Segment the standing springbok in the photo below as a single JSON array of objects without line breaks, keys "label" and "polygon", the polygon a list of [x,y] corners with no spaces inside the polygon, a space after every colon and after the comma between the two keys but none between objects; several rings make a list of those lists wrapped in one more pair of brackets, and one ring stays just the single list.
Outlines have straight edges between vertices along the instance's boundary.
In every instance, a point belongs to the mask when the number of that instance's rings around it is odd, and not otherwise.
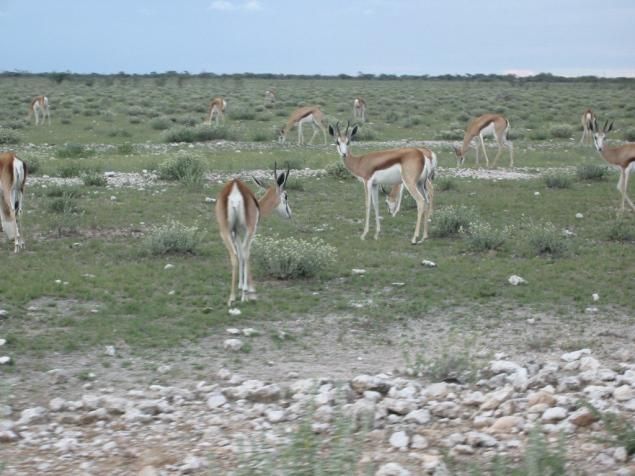
[{"label": "standing springbok", "polygon": [[[369,230],[370,210],[372,204],[375,210],[376,228],[374,238],[378,239],[380,225],[378,191],[380,185],[392,185],[403,183],[416,202],[417,206],[417,220],[414,234],[411,240],[412,244],[419,243],[428,237],[428,220],[430,212],[430,195],[427,186],[437,160],[435,154],[427,149],[419,148],[407,148],[393,149],[373,152],[360,156],[353,156],[350,150],[351,139],[357,134],[358,126],[354,125],[350,133],[348,124],[344,133],[340,132],[339,123],[334,128],[329,124],[329,134],[334,137],[338,152],[348,170],[364,184],[366,214],[364,230],[360,238],[364,240]],[[418,241],[422,219],[424,223],[422,239]]]},{"label": "standing springbok", "polygon": [[625,211],[625,201],[635,212],[635,206],[627,194],[629,176],[635,169],[635,143],[629,143],[616,147],[606,147],[604,144],[605,136],[613,129],[613,121],[608,126],[608,120],[601,131],[598,126],[596,119],[590,125],[590,129],[593,134],[594,145],[605,161],[619,169],[620,175],[617,185],[617,189],[621,194],[622,198],[621,203],[621,212]]},{"label": "standing springbok", "polygon": [[33,116],[35,116],[35,126],[39,125],[40,121],[40,115],[42,119],[42,124],[48,117],[48,123],[50,127],[50,115],[48,98],[45,96],[37,96],[32,100],[30,104],[28,117],[29,119]]},{"label": "standing springbok", "polygon": [[[231,291],[228,301],[230,307],[235,300],[236,279],[238,273],[238,287],[241,292],[241,301],[256,297],[249,265],[250,249],[261,216],[267,216],[275,210],[282,216],[291,219],[291,213],[285,188],[289,175],[289,168],[278,176],[274,163],[274,175],[275,183],[267,188],[263,196],[258,200],[254,194],[241,180],[233,179],[226,183],[219,193],[216,204],[216,217],[218,222],[220,235],[228,251],[232,269]],[[264,188],[263,183],[253,177],[258,186]]]},{"label": "standing springbok", "polygon": [[313,128],[313,134],[309,142],[309,146],[312,142],[320,129],[324,136],[324,144],[327,144],[326,131],[324,124],[326,118],[318,106],[307,106],[296,109],[289,117],[286,125],[280,130],[279,137],[279,143],[285,143],[288,133],[293,127],[297,126],[298,130],[298,145],[304,144],[304,137],[302,129],[303,124],[311,124]]},{"label": "standing springbok", "polygon": [[[593,134],[591,129],[593,121],[596,121],[596,117],[591,109],[587,109],[581,116],[581,122],[583,129],[582,136],[579,143],[582,144],[587,142],[592,143],[593,139]],[[588,137],[588,141],[586,140]]]},{"label": "standing springbok", "polygon": [[[386,195],[385,201],[389,212],[393,218],[399,212],[403,195],[403,183],[399,183],[392,186],[392,188],[388,191],[381,187],[382,192]],[[434,200],[434,191],[433,180],[436,173],[437,164],[436,157],[429,149],[423,148],[419,148],[426,156],[432,158],[432,162],[431,173],[430,173],[426,184],[426,188],[429,192],[430,200],[429,205],[430,209],[429,218],[432,216],[434,208],[433,204]]]},{"label": "standing springbok", "polygon": [[212,99],[209,104],[208,109],[208,117],[204,123],[211,126],[212,120],[215,119],[216,126],[218,126],[221,119],[224,123],[224,114],[226,107],[227,103],[224,98],[217,96]]},{"label": "standing springbok", "polygon": [[[513,145],[507,138],[510,125],[509,121],[503,116],[499,114],[486,114],[469,120],[464,136],[463,142],[460,148],[455,146],[454,149],[457,156],[457,167],[464,163],[466,154],[473,139],[478,136],[486,159],[486,166],[489,167],[489,159],[485,148],[484,139],[484,135],[494,135],[498,145],[498,150],[492,166],[495,166],[504,146],[508,148],[510,152],[510,167],[513,167]],[[479,165],[479,151],[477,144],[476,149],[476,164]]]},{"label": "standing springbok", "polygon": [[276,101],[276,93],[274,89],[270,89],[265,91],[264,96],[264,103],[265,107],[274,105]]},{"label": "standing springbok", "polygon": [[367,105],[365,100],[360,97],[355,97],[353,104],[353,119],[356,121],[366,122],[366,109]]},{"label": "standing springbok", "polygon": [[11,152],[0,153],[0,221],[4,232],[9,240],[14,240],[14,252],[16,253],[25,245],[19,231],[19,217],[21,213],[23,204],[23,196],[27,174],[27,168],[26,163],[19,159],[15,153]]}]

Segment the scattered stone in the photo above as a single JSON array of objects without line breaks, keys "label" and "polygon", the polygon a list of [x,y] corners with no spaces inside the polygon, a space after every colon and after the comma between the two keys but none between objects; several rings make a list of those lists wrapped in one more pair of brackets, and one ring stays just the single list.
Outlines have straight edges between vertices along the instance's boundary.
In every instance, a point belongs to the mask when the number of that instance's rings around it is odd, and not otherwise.
[{"label": "scattered stone", "polygon": [[523,278],[519,276],[515,275],[511,275],[508,279],[508,281],[511,285],[515,286],[523,284],[527,284],[527,281]]},{"label": "scattered stone", "polygon": [[397,463],[391,462],[390,463],[386,463],[381,466],[375,474],[375,476],[411,476],[411,472],[407,470]]},{"label": "scattered stone", "polygon": [[433,268],[438,266],[437,265],[435,262],[425,259],[420,263],[425,267]]},{"label": "scattered stone", "polygon": [[168,270],[173,268],[176,267],[172,264],[169,263],[164,266],[164,270]]},{"label": "scattered stone", "polygon": [[243,342],[239,339],[226,339],[223,344],[223,349],[231,351],[236,352],[241,350],[243,346]]},{"label": "scattered stone", "polygon": [[394,433],[390,437],[389,442],[392,447],[399,449],[405,449],[409,446],[410,439],[405,431],[399,431]]},{"label": "scattered stone", "polygon": [[0,356],[0,365],[4,365],[12,363],[12,360],[10,356]]},{"label": "scattered stone", "polygon": [[352,274],[355,275],[362,275],[366,273],[366,271],[365,269],[357,268],[353,268],[352,270]]},{"label": "scattered stone", "polygon": [[241,310],[237,308],[230,308],[228,311],[230,315],[234,316],[238,316],[241,315]]}]

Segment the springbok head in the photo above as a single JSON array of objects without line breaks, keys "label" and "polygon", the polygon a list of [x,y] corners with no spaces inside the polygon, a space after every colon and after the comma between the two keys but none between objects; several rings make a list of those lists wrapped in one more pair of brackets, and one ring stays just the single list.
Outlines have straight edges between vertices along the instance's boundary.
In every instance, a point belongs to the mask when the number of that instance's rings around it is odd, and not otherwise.
[{"label": "springbok head", "polygon": [[596,149],[600,152],[602,152],[604,145],[604,140],[606,136],[613,128],[614,121],[609,124],[608,120],[605,122],[604,127],[600,130],[597,123],[597,119],[593,119],[595,120],[589,122],[589,127],[593,134],[593,138]]},{"label": "springbok head", "polygon": [[259,187],[266,190],[262,199],[260,200],[264,207],[267,207],[271,210],[275,210],[280,216],[289,219],[293,216],[288,202],[288,194],[285,187],[289,177],[290,171],[290,165],[287,163],[287,171],[279,174],[277,172],[277,165],[274,161],[274,183],[268,187],[261,181],[255,177],[251,177]]},{"label": "springbok head", "polygon": [[349,132],[350,122],[347,121],[347,125],[346,130],[342,133],[339,126],[339,120],[336,124],[335,128],[329,124],[329,134],[335,139],[335,143],[339,154],[340,154],[341,158],[346,158],[349,153],[348,149],[351,141],[353,137],[357,134],[358,129],[358,125],[354,124],[352,128]]}]

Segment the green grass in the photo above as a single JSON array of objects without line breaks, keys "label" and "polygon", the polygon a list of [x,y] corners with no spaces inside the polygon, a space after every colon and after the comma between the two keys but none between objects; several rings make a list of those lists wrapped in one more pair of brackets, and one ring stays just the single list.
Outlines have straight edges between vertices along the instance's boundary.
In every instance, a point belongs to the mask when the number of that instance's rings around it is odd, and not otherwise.
[{"label": "green grass", "polygon": [[[372,134],[379,140],[434,138],[441,130],[461,130],[470,114],[489,110],[492,87],[509,99],[504,102],[513,126],[529,139],[514,141],[516,164],[537,172],[557,168],[604,164],[592,147],[579,147],[567,140],[532,141],[530,133],[548,123],[565,124],[572,110],[583,110],[591,92],[624,127],[635,124],[631,112],[618,108],[630,90],[617,85],[596,89],[586,83],[514,86],[504,82],[494,84],[430,81],[275,80],[281,99],[270,116],[242,114],[226,118],[226,125],[239,140],[250,140],[257,135],[271,137],[271,141],[230,144],[219,141],[176,145],[166,144],[154,116],[197,130],[203,119],[210,89],[226,95],[238,112],[241,101],[260,105],[263,91],[273,83],[255,79],[242,81],[240,97],[233,81],[224,78],[188,80],[180,89],[170,82],[162,86],[144,79],[87,84],[68,80],[58,84],[38,77],[19,82],[5,77],[0,84],[0,104],[7,113],[0,123],[23,120],[20,105],[36,90],[47,90],[53,113],[52,125],[36,128],[30,123],[19,130],[24,142],[40,145],[17,150],[24,159],[38,161],[38,176],[80,176],[90,170],[124,172],[159,171],[160,165],[183,154],[199,162],[202,170],[235,174],[292,163],[289,200],[295,219],[288,221],[274,217],[261,222],[258,235],[311,241],[316,236],[337,250],[335,262],[319,277],[280,281],[253,267],[259,301],[241,304],[242,319],[292,319],[347,314],[373,324],[402,319],[428,319],[430,314],[473,305],[528,307],[538,310],[584,311],[590,289],[596,290],[617,309],[633,312],[630,290],[610,283],[627,282],[633,275],[633,213],[627,213],[616,223],[619,195],[614,188],[617,178],[611,170],[608,180],[577,182],[569,188],[545,188],[544,180],[494,181],[444,177],[444,169],[456,166],[450,144],[430,145],[440,158],[430,239],[415,247],[409,243],[415,226],[415,210],[406,207],[393,219],[381,203],[382,227],[379,240],[360,241],[364,214],[363,186],[336,170],[320,177],[302,178],[294,169],[321,169],[340,161],[332,144],[301,147],[274,143],[274,131],[297,104],[319,99],[330,120],[346,120],[353,91],[365,87],[370,103],[389,97],[389,111],[371,114]],[[96,345],[124,342],[133,351],[148,348],[170,348],[214,334],[229,321],[226,306],[230,277],[228,257],[218,235],[213,206],[204,199],[217,195],[222,183],[198,178],[196,187],[176,181],[129,187],[27,185],[22,231],[28,245],[24,252],[14,256],[7,241],[0,242],[0,255],[6,270],[0,290],[0,306],[9,310],[12,317],[0,322],[0,333],[8,338],[6,352],[16,356],[89,349]],[[147,253],[146,239],[156,227],[172,221],[198,228],[196,254],[185,252],[166,254]],[[444,224],[443,210],[470,210],[463,224],[480,218],[495,230],[509,230],[503,243],[471,245],[462,234],[437,234]],[[567,253],[528,252],[529,223],[552,223],[558,240],[563,229],[573,229],[576,235],[566,239]],[[44,298],[57,302],[76,302],[68,313],[45,312],[43,316],[28,309],[35,300]],[[506,286],[508,275],[519,274],[529,282],[526,286]],[[355,142],[355,154],[382,147],[372,142]],[[349,303],[372,298],[372,305],[359,309]],[[435,270],[421,268],[422,258],[437,262]],[[90,109],[89,98],[104,104],[106,110]],[[365,268],[363,280],[351,275],[352,268]],[[417,117],[417,126],[404,128],[407,117]],[[383,290],[393,282],[407,283],[388,292]],[[81,154],[70,148],[59,144],[81,144]],[[126,137],[109,135],[112,130],[127,130]],[[138,107],[144,94],[152,107]],[[537,106],[554,103],[546,112]],[[495,254],[482,252],[497,245]]]}]

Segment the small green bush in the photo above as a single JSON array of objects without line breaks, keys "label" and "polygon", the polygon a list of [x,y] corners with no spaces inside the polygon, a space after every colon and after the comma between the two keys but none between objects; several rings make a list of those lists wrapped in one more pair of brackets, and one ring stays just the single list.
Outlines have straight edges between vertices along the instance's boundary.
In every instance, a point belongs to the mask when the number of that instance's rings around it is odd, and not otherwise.
[{"label": "small green bush", "polygon": [[239,108],[230,110],[229,115],[230,119],[235,120],[254,120],[256,117],[256,112],[251,108]]},{"label": "small green bush", "polygon": [[464,206],[448,206],[436,212],[433,222],[434,224],[433,232],[436,237],[447,237],[454,236],[462,232],[468,232],[471,224],[475,221],[473,211]]},{"label": "small green bush", "polygon": [[604,179],[608,175],[609,169],[604,166],[592,164],[585,165],[581,165],[576,168],[576,175],[579,180],[584,181],[599,181]]},{"label": "small green bush", "polygon": [[256,131],[252,136],[251,140],[255,142],[266,142],[271,141],[275,138],[272,135],[267,133],[263,131]]},{"label": "small green bush", "polygon": [[28,173],[30,175],[37,175],[41,167],[41,160],[35,157],[30,157],[26,162]]},{"label": "small green bush", "polygon": [[81,165],[77,163],[66,163],[59,167],[58,173],[60,177],[64,178],[68,178],[79,177],[84,171]]},{"label": "small green bush", "polygon": [[546,131],[540,129],[536,129],[529,132],[528,136],[530,140],[545,140],[549,137]]},{"label": "small green bush", "polygon": [[564,174],[550,173],[546,175],[545,174],[544,179],[545,184],[548,188],[557,189],[564,189],[571,188],[572,184],[572,178],[568,175]]},{"label": "small green bush", "polygon": [[223,126],[216,127],[205,125],[199,125],[194,127],[185,127],[179,126],[165,131],[163,137],[165,142],[186,142],[188,143],[215,140],[236,140],[237,136],[233,129]]},{"label": "small green bush", "polygon": [[158,118],[154,118],[150,121],[150,125],[152,129],[157,130],[165,130],[172,126],[172,121],[167,117],[156,117]]},{"label": "small green bush", "polygon": [[130,155],[134,153],[134,147],[132,144],[128,143],[122,143],[124,144],[119,144],[117,147],[117,153],[121,155]]},{"label": "small green bush", "polygon": [[90,172],[92,173],[87,173],[82,176],[83,183],[87,186],[106,186],[108,182],[106,178],[103,174],[96,172]]},{"label": "small green bush", "polygon": [[68,215],[79,211],[77,205],[77,199],[78,195],[72,191],[64,190],[60,196],[58,196],[49,202],[48,209],[52,212],[58,214]]},{"label": "small green bush", "polygon": [[567,124],[555,124],[550,127],[549,133],[550,132],[551,137],[556,138],[560,138],[567,139],[572,137],[574,133],[573,127]]},{"label": "small green bush", "polygon": [[188,227],[175,220],[172,220],[166,224],[154,227],[150,233],[144,240],[144,250],[153,255],[178,254],[196,254],[201,241],[197,227]]},{"label": "small green bush", "polygon": [[634,142],[635,140],[635,128],[630,128],[626,130],[625,130],[623,135],[624,139],[630,142]]},{"label": "small green bush", "polygon": [[367,123],[360,127],[359,128],[357,133],[353,139],[355,141],[374,141],[378,139],[378,135],[375,129]]},{"label": "small green bush", "polygon": [[569,247],[563,236],[552,222],[538,224],[533,224],[529,230],[526,239],[529,254],[541,256],[542,255],[549,255],[553,257],[559,257],[565,255],[568,251]]},{"label": "small green bush", "polygon": [[619,218],[613,222],[608,226],[606,235],[608,240],[612,241],[625,243],[628,242],[635,242],[635,225],[630,221],[623,218]]},{"label": "small green bush", "polygon": [[22,138],[20,134],[16,131],[12,129],[2,128],[0,126],[0,145],[8,145],[17,144],[22,142]]},{"label": "small green bush", "polygon": [[179,181],[188,184],[202,184],[206,172],[204,164],[197,158],[185,155],[180,155],[168,159],[159,165],[158,174],[160,179],[171,181]]},{"label": "small green bush", "polygon": [[313,238],[311,242],[291,237],[280,239],[267,237],[259,237],[254,241],[253,254],[256,264],[267,274],[278,279],[310,278],[320,274],[329,266],[335,263],[336,249],[317,238]]},{"label": "small green bush", "polygon": [[337,160],[339,161],[329,163],[325,168],[326,175],[333,177],[337,179],[350,179],[354,178],[350,172],[342,162],[341,160]]},{"label": "small green bush", "polygon": [[435,192],[436,191],[447,191],[458,190],[458,185],[457,181],[450,177],[441,177],[433,182]]},{"label": "small green bush", "polygon": [[489,223],[478,222],[470,224],[469,231],[465,237],[468,248],[473,251],[480,252],[495,250],[500,249],[509,238],[511,229],[507,227],[502,229],[494,229]]},{"label": "small green bush", "polygon": [[91,149],[87,148],[81,144],[66,143],[61,147],[56,149],[54,153],[56,158],[73,158],[88,157],[94,155],[95,151]]}]

